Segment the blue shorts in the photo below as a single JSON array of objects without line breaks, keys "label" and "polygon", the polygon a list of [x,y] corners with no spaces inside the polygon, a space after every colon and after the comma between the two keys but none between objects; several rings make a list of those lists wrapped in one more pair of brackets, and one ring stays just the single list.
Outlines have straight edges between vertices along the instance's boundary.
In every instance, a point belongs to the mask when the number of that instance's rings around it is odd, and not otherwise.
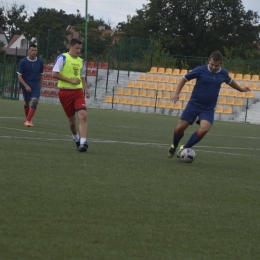
[{"label": "blue shorts", "polygon": [[28,102],[31,101],[32,98],[36,98],[39,99],[40,97],[40,88],[31,88],[31,92],[27,92],[24,86],[19,87],[22,89],[24,101]]},{"label": "blue shorts", "polygon": [[200,121],[203,120],[205,120],[211,123],[212,126],[214,119],[214,107],[212,110],[211,108],[209,109],[201,108],[192,104],[188,103],[181,116],[180,119],[184,120],[188,122],[192,125],[198,116]]}]

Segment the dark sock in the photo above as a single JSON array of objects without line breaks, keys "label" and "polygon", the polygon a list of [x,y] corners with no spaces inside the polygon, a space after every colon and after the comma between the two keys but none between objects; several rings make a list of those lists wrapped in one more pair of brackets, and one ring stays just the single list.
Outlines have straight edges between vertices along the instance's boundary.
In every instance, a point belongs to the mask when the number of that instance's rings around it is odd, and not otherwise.
[{"label": "dark sock", "polygon": [[30,109],[29,106],[25,106],[24,104],[24,111],[27,119],[28,114]]},{"label": "dark sock", "polygon": [[175,148],[177,148],[180,142],[180,141],[184,135],[183,133],[181,134],[177,134],[175,130],[174,132],[173,139],[173,144]]},{"label": "dark sock", "polygon": [[184,148],[190,148],[199,142],[203,137],[204,136],[200,136],[198,131],[197,131],[195,132],[194,132],[188,141],[184,146]]}]

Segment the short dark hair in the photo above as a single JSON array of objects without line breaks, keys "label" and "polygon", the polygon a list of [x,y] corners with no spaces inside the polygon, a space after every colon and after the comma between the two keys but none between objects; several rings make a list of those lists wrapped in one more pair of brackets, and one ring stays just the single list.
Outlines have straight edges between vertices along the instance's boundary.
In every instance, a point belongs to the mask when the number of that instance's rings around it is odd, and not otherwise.
[{"label": "short dark hair", "polygon": [[222,63],[223,59],[223,56],[221,52],[220,51],[216,51],[211,54],[209,59],[213,59],[215,61],[221,61]]},{"label": "short dark hair", "polygon": [[70,46],[74,46],[76,44],[82,44],[82,40],[81,42],[80,40],[76,38],[72,38],[70,42]]},{"label": "short dark hair", "polygon": [[29,46],[29,50],[31,47],[36,48],[37,48],[37,45],[33,43],[32,42]]}]

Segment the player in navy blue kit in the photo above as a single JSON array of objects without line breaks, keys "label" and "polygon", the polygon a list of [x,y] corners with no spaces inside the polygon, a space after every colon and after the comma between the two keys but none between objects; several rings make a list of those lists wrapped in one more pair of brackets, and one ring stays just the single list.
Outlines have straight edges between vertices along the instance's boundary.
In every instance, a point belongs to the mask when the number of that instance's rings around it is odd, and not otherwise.
[{"label": "player in navy blue kit", "polygon": [[[184,76],[180,81],[172,98],[172,100],[175,104],[179,99],[179,94],[186,82],[196,78],[196,82],[191,97],[186,107],[183,112],[177,125],[174,130],[173,143],[168,152],[168,157],[172,158],[177,149],[177,157],[180,157],[181,151],[185,148],[191,148],[200,141],[205,136],[212,126],[214,119],[214,112],[222,82],[224,82],[233,88],[241,92],[246,92],[251,90],[248,87],[242,88],[232,79],[228,76],[228,71],[221,67],[223,59],[222,54],[218,51],[212,53],[209,59],[208,65],[199,66]],[[180,141],[184,135],[184,131],[188,128],[188,126],[193,124],[197,117],[198,117],[197,123],[199,124],[199,129],[195,132],[192,135],[185,145],[180,145]]]},{"label": "player in navy blue kit", "polygon": [[[37,52],[37,46],[34,44],[30,44],[28,51],[28,57],[24,58],[20,61],[18,72],[18,79],[20,83],[20,88],[22,89],[24,101],[24,109],[26,117],[24,124],[24,126],[29,127],[33,126],[32,121],[34,115],[37,107],[40,96],[40,92],[41,86],[43,82],[43,65],[44,67],[43,61],[36,56]],[[31,101],[31,107],[29,106]]]}]

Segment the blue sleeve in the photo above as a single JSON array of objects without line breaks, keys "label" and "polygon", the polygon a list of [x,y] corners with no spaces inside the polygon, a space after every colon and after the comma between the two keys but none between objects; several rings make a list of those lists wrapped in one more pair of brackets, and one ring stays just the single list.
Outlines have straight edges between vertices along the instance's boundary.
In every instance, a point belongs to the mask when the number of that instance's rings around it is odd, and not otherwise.
[{"label": "blue sleeve", "polygon": [[24,74],[24,60],[22,59],[19,64],[18,73],[20,74]]},{"label": "blue sleeve", "polygon": [[199,74],[199,70],[200,71],[198,67],[195,68],[195,69],[185,75],[184,78],[188,81],[192,80],[193,79],[198,78]]}]

